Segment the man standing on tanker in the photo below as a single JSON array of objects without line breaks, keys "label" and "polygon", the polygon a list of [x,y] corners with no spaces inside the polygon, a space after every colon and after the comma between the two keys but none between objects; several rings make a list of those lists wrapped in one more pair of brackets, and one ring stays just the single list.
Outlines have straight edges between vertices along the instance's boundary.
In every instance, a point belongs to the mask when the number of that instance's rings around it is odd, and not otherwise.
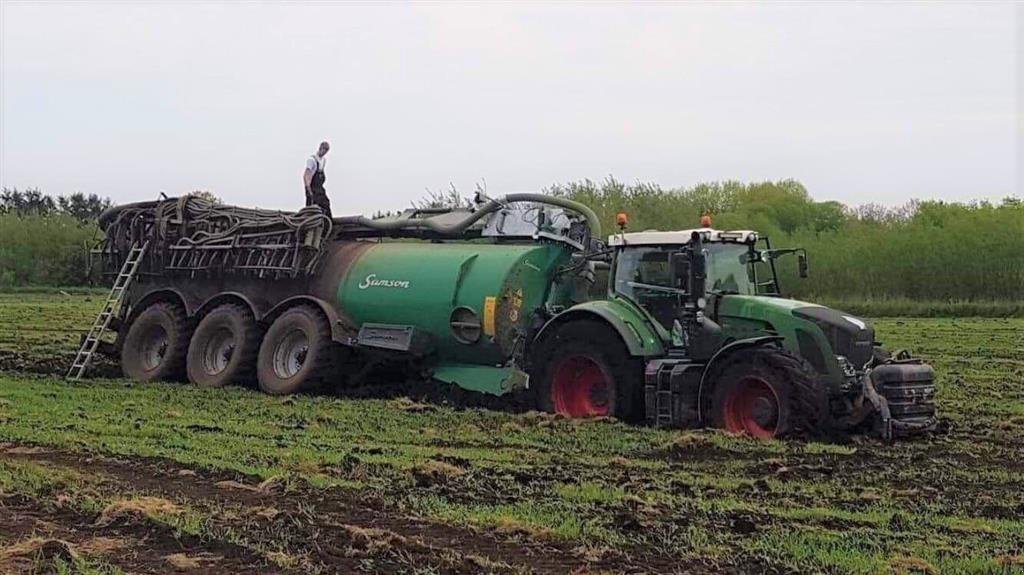
[{"label": "man standing on tanker", "polygon": [[322,141],[319,146],[318,151],[307,160],[303,177],[305,189],[306,206],[315,205],[319,206],[328,217],[332,217],[330,205],[324,186],[326,178],[324,171],[326,163],[326,155],[330,148],[328,141]]}]

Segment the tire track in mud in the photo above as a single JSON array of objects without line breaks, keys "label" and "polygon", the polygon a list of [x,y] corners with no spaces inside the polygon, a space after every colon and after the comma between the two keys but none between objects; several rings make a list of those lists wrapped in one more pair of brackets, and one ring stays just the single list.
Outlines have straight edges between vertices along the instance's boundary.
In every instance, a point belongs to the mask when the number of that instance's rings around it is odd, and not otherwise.
[{"label": "tire track in mud", "polygon": [[102,561],[129,573],[164,574],[169,572],[190,573],[284,574],[290,572],[277,568],[263,558],[242,547],[221,541],[202,541],[196,537],[176,535],[170,527],[138,517],[122,517],[112,522],[99,522],[96,517],[64,507],[55,507],[26,496],[0,494],[0,573],[48,573],[54,570],[58,558],[69,564],[77,557]]},{"label": "tire track in mud", "polygon": [[[1,453],[3,457],[72,470],[81,474],[102,478],[101,491],[116,486],[118,498],[132,494],[160,496],[204,512],[213,536],[207,553],[220,553],[219,546],[238,547],[218,535],[231,533],[245,541],[247,548],[280,549],[304,571],[398,573],[431,567],[438,573],[466,574],[489,573],[707,573],[719,570],[705,564],[680,565],[678,559],[667,556],[631,555],[613,549],[584,549],[563,541],[552,540],[519,530],[484,529],[453,525],[402,515],[384,509],[384,504],[360,493],[336,489],[317,489],[304,485],[285,491],[280,483],[264,482],[236,473],[190,469],[170,461],[151,458],[123,459],[65,452],[56,450],[7,446]],[[162,536],[148,537],[145,542],[174,541],[172,532]]]}]

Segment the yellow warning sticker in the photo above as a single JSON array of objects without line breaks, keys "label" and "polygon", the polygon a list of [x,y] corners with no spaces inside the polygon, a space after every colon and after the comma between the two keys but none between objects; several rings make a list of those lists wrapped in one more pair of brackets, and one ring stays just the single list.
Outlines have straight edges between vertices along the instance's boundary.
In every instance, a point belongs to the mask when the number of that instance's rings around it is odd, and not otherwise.
[{"label": "yellow warning sticker", "polygon": [[492,296],[485,297],[484,314],[484,323],[483,328],[485,335],[492,337],[495,335],[496,331],[495,326],[496,304],[496,297]]}]

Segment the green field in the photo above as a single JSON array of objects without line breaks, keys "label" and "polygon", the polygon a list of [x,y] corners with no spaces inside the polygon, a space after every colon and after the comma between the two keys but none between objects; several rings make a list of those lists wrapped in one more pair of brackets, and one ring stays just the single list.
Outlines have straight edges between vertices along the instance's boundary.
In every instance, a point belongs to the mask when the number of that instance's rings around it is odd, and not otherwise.
[{"label": "green field", "polygon": [[69,361],[79,334],[88,326],[102,295],[0,294],[0,568],[0,572],[47,564],[65,572],[106,573],[128,572],[613,573],[631,572],[1024,573],[1024,319],[877,318],[879,337],[890,349],[910,348],[933,364],[939,376],[941,432],[922,440],[889,445],[860,437],[843,444],[756,441],[712,431],[662,431],[605,421],[571,421],[534,413],[518,414],[426,404],[406,399],[356,399],[339,395],[270,397],[248,389],[211,390],[170,383],[141,385],[114,378],[69,384],[54,376]]}]

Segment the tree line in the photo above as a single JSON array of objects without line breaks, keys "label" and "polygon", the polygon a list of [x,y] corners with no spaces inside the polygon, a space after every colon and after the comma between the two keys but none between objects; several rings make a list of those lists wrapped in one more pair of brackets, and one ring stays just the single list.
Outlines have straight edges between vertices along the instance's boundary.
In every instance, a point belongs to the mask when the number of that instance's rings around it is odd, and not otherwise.
[{"label": "tree line", "polygon": [[700,184],[689,188],[667,189],[649,183],[624,184],[612,178],[599,182],[588,180],[553,186],[546,191],[580,201],[595,209],[602,222],[614,222],[618,211],[628,213],[630,230],[698,228],[701,215],[711,214],[715,229],[752,229],[770,237],[774,247],[806,247],[810,263],[810,278],[798,279],[795,260],[779,260],[779,270],[785,294],[815,301],[848,301],[860,299],[955,302],[970,301],[1024,301],[1024,202],[1011,196],[997,203],[982,201],[963,203],[915,200],[894,208],[873,204],[850,207],[834,201],[816,202],[797,180],[752,183],[730,182]]},{"label": "tree line", "polygon": [[[774,247],[805,247],[810,259],[810,278],[797,278],[795,260],[780,260],[781,285],[787,294],[814,301],[840,302],[862,300],[962,302],[995,301],[1024,302],[1024,203],[1014,197],[995,202],[954,203],[939,201],[913,201],[895,208],[872,204],[850,207],[835,201],[816,202],[804,187],[795,180],[746,183],[731,181],[668,189],[649,183],[626,184],[611,178],[601,181],[585,180],[550,186],[546,192],[583,202],[594,209],[610,234],[618,211],[628,212],[630,230],[698,228],[701,215],[710,214],[717,229],[752,229],[770,237]],[[111,204],[109,199],[83,194],[52,198],[36,189],[24,190],[0,190],[0,286],[47,285],[86,285],[90,280],[86,269],[88,249],[99,237],[95,218]],[[435,193],[423,201],[431,205],[465,201],[455,190]]]},{"label": "tree line", "polygon": [[96,220],[103,211],[112,206],[110,198],[102,198],[95,194],[86,194],[79,192],[64,196],[54,197],[43,193],[37,188],[31,188],[24,190],[6,187],[0,190],[0,215],[12,214],[18,217],[39,216],[66,215],[85,223]]},{"label": "tree line", "polygon": [[88,284],[88,249],[99,235],[96,221],[100,213],[112,205],[110,200],[93,194],[87,195],[80,193],[56,197],[45,194],[38,189],[3,188],[0,192],[0,287],[42,285],[76,286]]}]

